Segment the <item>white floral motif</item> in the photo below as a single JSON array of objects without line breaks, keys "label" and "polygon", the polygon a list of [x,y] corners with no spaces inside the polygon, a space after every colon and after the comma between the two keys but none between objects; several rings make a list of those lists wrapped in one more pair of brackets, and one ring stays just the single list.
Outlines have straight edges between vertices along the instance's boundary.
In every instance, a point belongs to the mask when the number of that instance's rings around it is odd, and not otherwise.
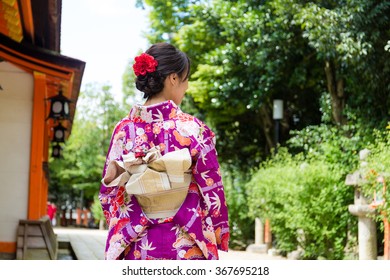
[{"label": "white floral motif", "polygon": [[138,226],[135,226],[134,231],[137,233],[141,232],[143,228],[144,227],[140,225],[136,225]]},{"label": "white floral motif", "polygon": [[164,130],[169,130],[170,128],[170,123],[168,122],[164,122],[163,126]]},{"label": "white floral motif", "polygon": [[115,260],[118,255],[123,251],[122,244],[119,242],[115,242],[115,243],[111,245],[106,253],[106,258],[109,260]]},{"label": "white floral motif", "polygon": [[184,257],[186,253],[186,251],[184,250],[180,250],[178,254],[180,258],[184,258]]},{"label": "white floral motif", "polygon": [[147,240],[146,243],[144,243],[139,247],[143,250],[147,250],[145,251],[151,250],[155,250],[156,248],[157,247],[152,247],[153,243],[154,242],[150,242],[150,244]]},{"label": "white floral motif", "polygon": [[[208,192],[205,196],[204,194],[204,199],[208,208],[210,209],[211,207],[211,203],[210,198]],[[202,193],[203,195],[203,192]]]},{"label": "white floral motif", "polygon": [[137,128],[136,133],[138,136],[141,135],[145,134],[145,132],[143,128]]},{"label": "white floral motif", "polygon": [[120,207],[120,212],[119,217],[128,217],[130,216],[130,212],[133,212],[132,208],[133,204],[125,204]]},{"label": "white floral motif", "polygon": [[218,195],[214,192],[213,193],[214,196],[210,198],[214,201],[210,204],[213,206],[219,210],[220,210],[221,206],[221,201]]},{"label": "white floral motif", "polygon": [[198,136],[199,134],[199,125],[192,121],[187,121],[183,122],[181,121],[177,121],[176,123],[177,129],[180,134],[181,135],[185,137],[194,136]]},{"label": "white floral motif", "polygon": [[122,140],[118,140],[114,142],[111,148],[110,155],[109,153],[108,159],[110,160],[114,160],[118,158],[122,155],[122,150],[123,142]]},{"label": "white floral motif", "polygon": [[141,118],[147,122],[152,122],[152,113],[150,110],[149,112],[146,110],[141,110]]},{"label": "white floral motif", "polygon": [[210,171],[211,170],[207,170],[207,171],[200,173],[202,179],[205,181],[210,177],[207,175]]},{"label": "white floral motif", "polygon": [[159,113],[152,115],[157,119],[154,119],[154,121],[158,121],[162,122],[164,120],[164,116],[161,112],[161,111],[157,109],[157,112]]}]

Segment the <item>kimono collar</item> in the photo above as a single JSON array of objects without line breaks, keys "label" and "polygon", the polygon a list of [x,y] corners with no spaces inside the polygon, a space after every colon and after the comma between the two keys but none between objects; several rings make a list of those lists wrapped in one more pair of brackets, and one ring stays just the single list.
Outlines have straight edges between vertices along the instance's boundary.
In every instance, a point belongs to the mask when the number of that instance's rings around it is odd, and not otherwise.
[{"label": "kimono collar", "polygon": [[176,116],[178,112],[181,112],[180,108],[171,100],[168,100],[163,102],[147,106],[142,106],[144,105],[138,104],[134,105],[129,114],[130,120],[134,122],[145,123],[143,122],[149,123],[159,121],[163,121],[171,119]]}]

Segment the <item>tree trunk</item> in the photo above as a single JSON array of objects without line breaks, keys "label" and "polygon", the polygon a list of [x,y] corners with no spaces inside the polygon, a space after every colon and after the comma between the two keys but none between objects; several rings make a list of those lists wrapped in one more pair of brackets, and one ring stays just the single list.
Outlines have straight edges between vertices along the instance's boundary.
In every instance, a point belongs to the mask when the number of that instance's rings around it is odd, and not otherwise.
[{"label": "tree trunk", "polygon": [[271,149],[275,147],[275,144],[272,138],[272,129],[273,123],[272,125],[272,120],[268,111],[265,105],[262,105],[260,108],[260,120],[266,140],[267,148],[269,149],[265,152],[268,153],[269,153]]},{"label": "tree trunk", "polygon": [[325,61],[325,70],[327,81],[327,85],[329,93],[330,93],[332,109],[332,115],[334,122],[338,125],[346,124],[346,120],[343,115],[343,112],[345,104],[344,81],[342,78],[336,79],[336,70],[334,64],[329,61]]}]

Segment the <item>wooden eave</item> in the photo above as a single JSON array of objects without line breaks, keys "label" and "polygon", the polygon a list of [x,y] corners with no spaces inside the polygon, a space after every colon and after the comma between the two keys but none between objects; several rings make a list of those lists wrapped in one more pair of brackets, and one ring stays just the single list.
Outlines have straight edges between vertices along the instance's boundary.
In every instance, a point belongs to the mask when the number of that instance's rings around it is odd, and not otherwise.
[{"label": "wooden eave", "polygon": [[[59,53],[60,51],[61,24],[62,4],[62,0],[18,0],[21,7],[24,30],[24,34],[27,35],[27,26],[26,22],[28,21],[30,16],[25,17],[25,10],[31,9],[31,13],[33,20],[33,32],[30,41],[36,46],[55,51]],[[26,42],[29,37],[26,36]]]},{"label": "wooden eave", "polygon": [[61,26],[62,0],[0,0],[0,32],[10,38],[18,42],[28,42],[36,46],[58,52],[60,51]]}]

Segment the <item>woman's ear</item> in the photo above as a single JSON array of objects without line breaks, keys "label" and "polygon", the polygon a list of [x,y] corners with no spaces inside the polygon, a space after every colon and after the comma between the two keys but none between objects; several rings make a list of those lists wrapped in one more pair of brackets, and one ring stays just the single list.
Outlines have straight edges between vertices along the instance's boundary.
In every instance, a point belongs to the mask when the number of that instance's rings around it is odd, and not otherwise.
[{"label": "woman's ear", "polygon": [[178,75],[175,73],[173,73],[168,76],[169,80],[172,85],[176,85],[178,82]]}]

